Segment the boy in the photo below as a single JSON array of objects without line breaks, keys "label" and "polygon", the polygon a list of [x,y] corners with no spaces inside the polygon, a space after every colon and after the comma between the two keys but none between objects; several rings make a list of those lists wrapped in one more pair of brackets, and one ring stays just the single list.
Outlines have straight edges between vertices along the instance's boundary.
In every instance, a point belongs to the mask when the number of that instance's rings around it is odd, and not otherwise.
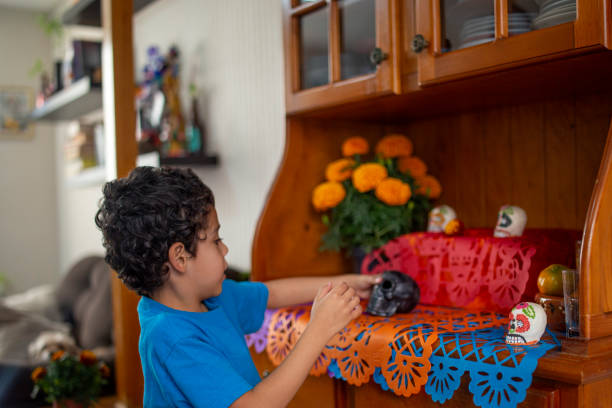
[{"label": "boy", "polygon": [[[350,321],[361,314],[360,297],[367,297],[373,284],[380,280],[377,276],[353,275],[282,279],[261,283],[224,280],[228,248],[219,236],[220,227],[212,193],[192,171],[166,168],[138,167],[128,177],[107,183],[95,221],[102,232],[107,261],[126,285],[142,295],[138,308],[141,329],[139,349],[145,380],[144,407],[284,407],[292,399],[327,342]],[[293,350],[279,367],[264,379],[260,379],[245,343],[244,335],[256,331],[261,326],[265,309],[309,302],[314,300],[311,319]]]}]

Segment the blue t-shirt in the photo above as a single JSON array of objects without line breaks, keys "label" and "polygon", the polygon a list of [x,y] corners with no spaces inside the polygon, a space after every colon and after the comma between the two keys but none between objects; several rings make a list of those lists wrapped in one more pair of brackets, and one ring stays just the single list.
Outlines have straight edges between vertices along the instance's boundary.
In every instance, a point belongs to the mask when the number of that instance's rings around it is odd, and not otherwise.
[{"label": "blue t-shirt", "polygon": [[183,311],[170,308],[147,297],[142,297],[138,306],[138,311],[141,329],[139,344],[139,349],[144,376],[144,407],[228,407],[237,399],[256,385],[261,379],[255,367],[245,342],[244,335],[258,330],[262,324],[267,303],[268,293],[266,286],[262,283],[246,282],[239,283],[226,279],[223,283],[222,294],[204,301],[209,311],[200,313]]}]

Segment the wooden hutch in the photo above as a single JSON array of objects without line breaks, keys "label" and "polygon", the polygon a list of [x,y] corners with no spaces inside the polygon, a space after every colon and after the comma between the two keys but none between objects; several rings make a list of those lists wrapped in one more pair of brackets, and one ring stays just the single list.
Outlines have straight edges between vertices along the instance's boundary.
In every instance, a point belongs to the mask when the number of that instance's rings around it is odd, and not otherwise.
[{"label": "wooden hutch", "polygon": [[[523,407],[612,407],[612,138],[610,123],[612,111],[612,0],[576,0],[576,18],[572,21],[517,34],[509,16],[528,3],[543,5],[547,0],[283,0],[286,79],[286,144],[283,160],[263,211],[254,240],[252,262],[254,281],[301,275],[330,275],[350,272],[350,261],[341,254],[317,251],[324,227],[310,205],[311,189],[321,181],[324,165],[339,156],[340,143],[348,136],[361,135],[373,143],[390,131],[402,132],[413,140],[416,154],[423,158],[445,189],[439,201],[453,206],[468,227],[493,226],[499,206],[508,203],[519,205],[529,213],[528,228],[568,228],[584,230],[580,255],[580,338],[562,341],[562,348],[540,359]],[[105,87],[113,83],[114,101],[106,105],[116,144],[116,174],[122,178],[134,167],[136,155],[132,93],[131,1],[101,0],[105,17],[105,42],[113,49],[112,64],[105,72]],[[137,297],[113,278],[113,298],[118,398],[128,406],[141,406],[143,385],[137,346]],[[424,391],[405,400],[371,383],[358,387],[324,376],[308,378],[290,406],[299,407],[437,406]],[[484,7],[495,20],[491,41],[474,46],[446,40],[446,17],[470,7]],[[474,406],[464,382],[446,406]],[[264,354],[253,355],[262,374],[274,368]],[[363,54],[363,42],[371,44],[373,66],[353,57]]]},{"label": "wooden hutch", "polygon": [[[563,339],[561,349],[541,357],[523,407],[612,407],[612,155],[612,2],[608,0],[577,0],[575,21],[548,24],[518,35],[510,17],[515,11],[543,4],[547,1],[489,0],[323,0],[313,1],[283,0],[286,80],[286,143],[284,157],[259,222],[253,246],[253,279],[262,281],[289,276],[349,273],[350,261],[341,254],[317,251],[325,228],[309,203],[311,191],[322,179],[324,165],[339,157],[340,144],[348,136],[361,135],[373,143],[389,132],[401,132],[413,140],[416,154],[425,160],[432,174],[440,180],[445,190],[439,202],[451,205],[468,227],[493,227],[499,207],[507,203],[519,205],[529,214],[528,227],[584,230],[580,255],[580,339]],[[309,377],[290,407],[438,406],[423,392],[405,400],[371,383],[358,387],[323,376]],[[483,7],[495,20],[491,41],[474,46],[458,44],[449,17],[466,14],[466,7]],[[474,406],[465,381],[446,406]],[[369,37],[373,51],[371,65],[358,57]],[[273,368],[265,354],[253,355],[262,373]]]}]

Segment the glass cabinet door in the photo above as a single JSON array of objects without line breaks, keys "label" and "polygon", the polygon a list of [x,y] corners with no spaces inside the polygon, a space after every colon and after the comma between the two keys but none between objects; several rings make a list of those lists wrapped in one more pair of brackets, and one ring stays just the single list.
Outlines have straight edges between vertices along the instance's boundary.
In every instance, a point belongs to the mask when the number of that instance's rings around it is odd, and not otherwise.
[{"label": "glass cabinet door", "polygon": [[391,3],[398,0],[285,0],[285,38],[286,54],[285,58],[287,82],[287,107],[289,112],[306,108],[333,104],[391,91],[392,86],[390,37],[392,21],[390,15]]},{"label": "glass cabinet door", "polygon": [[539,57],[551,56],[602,42],[595,27],[603,27],[603,12],[601,2],[589,0],[414,0],[417,9],[416,30],[418,34],[413,42],[413,51],[418,54],[419,83],[423,85],[468,76],[470,72],[476,72]]},{"label": "glass cabinet door", "polygon": [[376,63],[371,60],[370,56],[372,52],[376,47],[376,35],[375,4],[374,0],[338,0],[339,33],[340,47],[340,79],[343,80],[352,78],[358,76],[370,74],[375,72],[377,67]]},{"label": "glass cabinet door", "polygon": [[441,5],[441,14],[443,37],[441,52],[448,52],[491,42],[501,37],[509,37],[569,22],[573,22],[576,18],[576,0],[507,0],[507,11],[496,16],[496,0],[442,0]]},{"label": "glass cabinet door", "polygon": [[298,22],[299,28],[299,40],[300,88],[306,89],[324,85],[329,83],[329,7],[322,7],[300,17]]}]

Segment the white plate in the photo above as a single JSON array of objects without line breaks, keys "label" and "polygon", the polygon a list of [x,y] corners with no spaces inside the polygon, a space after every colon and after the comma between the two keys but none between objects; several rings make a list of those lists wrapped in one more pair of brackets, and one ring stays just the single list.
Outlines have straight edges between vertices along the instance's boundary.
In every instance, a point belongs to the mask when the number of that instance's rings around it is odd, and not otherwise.
[{"label": "white plate", "polygon": [[540,14],[542,14],[548,11],[561,7],[565,6],[570,5],[576,6],[576,0],[553,0],[543,4],[540,8]]},{"label": "white plate", "polygon": [[540,20],[536,22],[534,20],[533,29],[540,29],[549,27],[569,22],[575,21],[576,17],[576,11],[570,11],[568,12],[551,16],[551,17]]},{"label": "white plate", "polygon": [[[495,25],[494,22],[485,22],[478,24],[464,25],[461,30],[462,32],[470,30],[478,29],[483,28],[494,28]],[[527,19],[523,20],[513,20],[509,21],[509,25],[512,26],[528,25],[531,23],[531,19]]]},{"label": "white plate", "polygon": [[[491,31],[481,32],[473,34],[464,38],[462,36],[461,40],[461,44],[465,43],[470,42],[478,37],[486,36],[492,38],[494,38],[495,32],[494,30]],[[528,32],[531,31],[531,28],[523,28],[521,29],[513,29],[509,30],[509,34],[511,35],[515,35]]]},{"label": "white plate", "polygon": [[[492,21],[491,23],[481,23],[483,24],[464,26],[461,31],[488,27],[495,27],[495,25]],[[531,20],[524,20],[520,21],[510,21],[509,24],[511,26],[516,25],[514,26],[523,25],[527,25],[531,23]]]},{"label": "white plate", "polygon": [[487,43],[489,42],[493,42],[494,38],[490,37],[492,38],[489,38],[481,39],[465,43],[461,44],[457,49],[461,49],[475,46],[481,44]]},{"label": "white plate", "polygon": [[[483,35],[495,35],[495,29],[490,29],[488,30],[482,30],[472,31],[460,36],[461,42],[464,42],[473,37]],[[516,27],[510,27],[508,31],[511,34],[521,33],[524,32],[531,31],[531,26],[527,25],[528,26]]]},{"label": "white plate", "polygon": [[569,6],[565,6],[558,9],[554,9],[540,15],[533,19],[533,22],[556,15],[563,14],[571,11],[576,12],[576,7],[573,5],[567,5]]},{"label": "white plate", "polygon": [[[481,31],[486,31],[495,30],[495,27],[491,25],[492,26],[486,26],[467,29],[463,29],[460,33],[460,37],[465,37],[473,33]],[[526,22],[524,23],[510,23],[508,28],[510,30],[528,28],[532,27],[530,22]]]}]

